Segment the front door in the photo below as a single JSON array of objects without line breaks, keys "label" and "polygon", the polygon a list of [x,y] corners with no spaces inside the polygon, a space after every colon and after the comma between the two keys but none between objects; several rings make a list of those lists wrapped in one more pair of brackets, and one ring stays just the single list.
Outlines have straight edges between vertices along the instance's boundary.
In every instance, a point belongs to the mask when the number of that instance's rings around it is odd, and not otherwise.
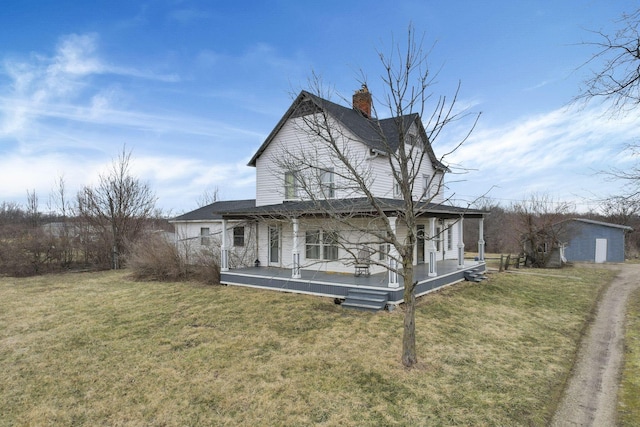
[{"label": "front door", "polygon": [[421,264],[425,262],[425,225],[417,225],[417,240],[416,238],[417,246],[417,264]]},{"label": "front door", "polygon": [[279,265],[280,243],[280,234],[278,226],[269,226],[269,253],[268,255],[269,265]]}]

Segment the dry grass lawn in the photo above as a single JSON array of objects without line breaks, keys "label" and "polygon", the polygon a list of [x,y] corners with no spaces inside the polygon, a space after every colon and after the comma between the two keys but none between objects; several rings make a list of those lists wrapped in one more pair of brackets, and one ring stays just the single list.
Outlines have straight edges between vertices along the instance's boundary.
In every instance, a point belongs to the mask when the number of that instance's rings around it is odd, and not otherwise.
[{"label": "dry grass lawn", "polygon": [[102,425],[106,426],[261,425],[387,425],[434,426],[545,425],[549,420],[572,364],[577,343],[602,287],[613,275],[608,269],[576,268],[550,271],[553,276],[494,274],[483,284],[462,283],[420,299],[417,314],[419,368],[407,371],[400,364],[402,311],[371,313],[344,310],[330,299],[234,287],[206,286],[189,283],[131,282],[123,272],[54,275],[24,279],[0,278],[0,425]]},{"label": "dry grass lawn", "polygon": [[625,338],[625,346],[624,365],[622,374],[621,385],[619,392],[619,422],[621,426],[637,426],[640,421],[640,308],[640,291],[637,291],[632,294],[627,308]]}]

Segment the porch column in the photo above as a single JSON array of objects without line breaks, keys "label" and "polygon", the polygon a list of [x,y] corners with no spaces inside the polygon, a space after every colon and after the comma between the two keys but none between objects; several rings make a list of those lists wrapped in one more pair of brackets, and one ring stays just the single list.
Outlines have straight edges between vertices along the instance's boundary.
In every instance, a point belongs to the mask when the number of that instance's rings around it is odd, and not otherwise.
[{"label": "porch column", "polygon": [[223,218],[222,222],[221,239],[221,265],[220,267],[221,271],[229,271],[229,256],[227,244],[227,220]]},{"label": "porch column", "polygon": [[435,239],[439,236],[436,236],[436,228],[435,226],[436,218],[432,217],[429,220],[429,235],[428,244],[429,264],[428,276],[433,277],[437,276],[437,251]]},{"label": "porch column", "polygon": [[463,237],[463,223],[464,217],[460,217],[459,221],[458,222],[458,268],[464,268],[464,246],[465,248]]},{"label": "porch column", "polygon": [[300,256],[298,246],[299,222],[298,218],[292,218],[293,232],[293,237],[292,260],[292,278],[301,278],[300,265]]},{"label": "porch column", "polygon": [[[389,280],[388,287],[393,288],[399,288],[398,274],[396,270],[397,268],[397,262],[398,254],[397,250],[394,245],[389,245],[388,263],[389,273]],[[391,229],[393,234],[396,235],[396,225],[397,217],[388,217]]]},{"label": "porch column", "polygon": [[480,262],[484,262],[485,254],[484,228],[484,217],[479,218],[479,230],[478,251],[478,259]]}]

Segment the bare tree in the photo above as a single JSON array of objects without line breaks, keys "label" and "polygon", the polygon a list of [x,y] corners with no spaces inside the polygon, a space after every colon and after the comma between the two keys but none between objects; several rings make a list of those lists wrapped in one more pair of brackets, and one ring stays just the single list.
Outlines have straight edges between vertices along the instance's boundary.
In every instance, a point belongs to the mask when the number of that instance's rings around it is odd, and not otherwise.
[{"label": "bare tree", "polygon": [[627,108],[634,108],[640,101],[640,9],[628,14],[623,14],[619,21],[620,27],[614,34],[608,34],[598,30],[593,32],[598,36],[599,41],[585,43],[594,47],[597,51],[584,66],[602,61],[602,65],[598,64],[598,69],[592,72],[591,76],[585,80],[584,86],[576,99],[590,100],[594,98],[600,98],[613,101],[614,110],[623,110]]},{"label": "bare tree", "polygon": [[100,236],[105,244],[105,250],[111,251],[111,268],[118,269],[122,267],[120,257],[126,252],[126,243],[135,241],[140,235],[145,225],[154,212],[156,197],[150,187],[131,174],[131,152],[124,147],[116,160],[114,160],[108,173],[100,176],[98,184],[94,187],[86,186],[78,193],[77,204],[80,218],[88,224],[91,230]]},{"label": "bare tree", "polygon": [[557,202],[547,195],[541,194],[533,194],[526,201],[513,204],[511,208],[516,217],[516,228],[524,252],[527,257],[528,264],[534,267],[546,267],[554,251],[564,238],[564,229],[561,223],[573,209],[572,205],[566,202]]},{"label": "bare tree", "polygon": [[60,225],[56,234],[56,253],[62,267],[67,268],[73,263],[74,259],[70,218],[73,214],[73,207],[70,202],[65,180],[63,175],[60,175],[55,182],[55,187],[50,194],[49,203],[49,209],[57,218]]},{"label": "bare tree", "polygon": [[27,202],[26,213],[29,224],[33,229],[37,228],[40,224],[42,215],[39,209],[39,199],[35,189],[31,191],[27,191]]},{"label": "bare tree", "polygon": [[[357,258],[358,248],[364,247],[373,252],[371,262],[382,266],[401,276],[404,283],[404,318],[402,362],[407,368],[417,364],[415,324],[415,310],[414,249],[418,238],[417,221],[437,194],[442,194],[443,176],[448,169],[444,164],[444,158],[457,149],[469,136],[480,116],[456,111],[455,107],[460,84],[451,99],[434,96],[431,91],[437,73],[433,73],[428,64],[428,51],[424,49],[422,40],[416,40],[414,29],[410,26],[405,46],[394,43],[390,53],[378,52],[383,69],[381,79],[386,92],[372,107],[372,111],[361,111],[369,119],[367,131],[375,141],[376,147],[366,151],[358,150],[352,133],[337,125],[330,109],[299,106],[301,113],[296,115],[303,131],[318,144],[310,144],[300,140],[300,147],[289,146],[275,160],[277,168],[285,171],[284,191],[296,191],[334,224],[336,230],[347,230],[347,233],[329,233],[330,245],[339,245],[350,257]],[[449,125],[466,117],[471,119],[470,127],[453,149],[437,160],[431,146]],[[386,159],[394,186],[394,201],[377,197],[373,190],[375,177],[369,158],[378,154]],[[319,104],[328,97],[320,79],[314,75],[311,81],[311,90]],[[434,164],[435,173],[428,177],[431,194],[416,195],[424,185],[423,164]],[[391,131],[376,120],[379,104],[392,119],[384,123],[395,128]],[[359,93],[368,97],[366,81],[362,78],[363,89]],[[396,219],[392,221],[387,214],[392,208]],[[402,235],[396,227],[396,222],[404,226]],[[417,134],[409,133],[410,129],[417,130]],[[439,239],[432,235],[428,239]]]},{"label": "bare tree", "polygon": [[219,192],[219,188],[216,184],[216,186],[212,188],[207,188],[196,200],[198,207],[203,207],[218,201],[220,200]]},{"label": "bare tree", "polygon": [[[640,102],[640,9],[630,13],[624,13],[617,22],[619,28],[612,34],[608,34],[602,31],[592,31],[600,40],[593,42],[587,42],[586,45],[594,47],[596,51],[583,67],[589,66],[595,63],[597,67],[585,81],[576,101],[589,101],[598,99],[611,102],[610,112],[614,115],[625,114],[634,111]],[[640,166],[636,163],[633,167],[627,170],[613,169],[605,173],[614,179],[626,182],[625,194],[623,198],[630,204],[637,204],[640,199]],[[635,142],[628,145],[626,149],[630,156],[637,159],[640,149],[639,143]],[[620,202],[619,195],[615,195],[610,197],[613,204]]]}]

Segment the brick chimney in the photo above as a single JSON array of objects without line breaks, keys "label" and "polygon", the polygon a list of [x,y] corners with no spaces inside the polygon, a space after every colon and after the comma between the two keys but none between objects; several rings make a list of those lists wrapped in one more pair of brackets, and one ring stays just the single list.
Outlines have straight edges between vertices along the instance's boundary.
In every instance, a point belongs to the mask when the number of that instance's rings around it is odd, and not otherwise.
[{"label": "brick chimney", "polygon": [[360,111],[365,117],[370,118],[372,109],[372,98],[371,94],[368,90],[366,84],[362,84],[362,88],[356,91],[353,95],[353,99],[352,103],[353,105],[353,109]]}]

